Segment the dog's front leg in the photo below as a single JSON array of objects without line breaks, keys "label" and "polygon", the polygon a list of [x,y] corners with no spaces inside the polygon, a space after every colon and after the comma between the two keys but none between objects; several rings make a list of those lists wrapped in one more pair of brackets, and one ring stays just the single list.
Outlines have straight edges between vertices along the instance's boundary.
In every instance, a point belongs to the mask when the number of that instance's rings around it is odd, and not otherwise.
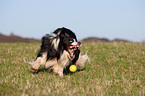
[{"label": "dog's front leg", "polygon": [[53,66],[54,73],[58,74],[59,76],[63,77],[63,70],[68,64],[69,66],[70,61],[69,57],[69,53],[68,52],[64,50],[64,51],[57,63],[57,65]]},{"label": "dog's front leg", "polygon": [[53,67],[53,71],[54,73],[60,75],[58,76],[63,77],[63,68],[57,64],[58,65],[54,65]]}]

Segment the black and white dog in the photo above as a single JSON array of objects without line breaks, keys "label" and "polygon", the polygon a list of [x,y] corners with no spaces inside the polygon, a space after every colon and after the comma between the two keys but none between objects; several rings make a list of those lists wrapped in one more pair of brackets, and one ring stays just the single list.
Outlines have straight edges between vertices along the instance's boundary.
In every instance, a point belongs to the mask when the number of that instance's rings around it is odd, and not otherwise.
[{"label": "black and white dog", "polygon": [[69,66],[73,64],[75,64],[78,69],[80,69],[84,68],[84,64],[87,60],[88,58],[87,54],[85,55],[81,55],[79,48],[80,48],[81,43],[77,41],[76,35],[70,30],[66,28],[62,27],[64,28],[59,28],[55,30],[52,34],[48,34],[42,38],[42,43],[41,48],[37,56],[36,61],[29,63],[32,65],[31,68],[32,70],[37,71],[38,71],[41,65],[44,65],[46,69],[48,68],[52,69],[54,73],[58,74],[59,76],[63,77],[63,73],[65,69],[66,70],[68,71]]}]

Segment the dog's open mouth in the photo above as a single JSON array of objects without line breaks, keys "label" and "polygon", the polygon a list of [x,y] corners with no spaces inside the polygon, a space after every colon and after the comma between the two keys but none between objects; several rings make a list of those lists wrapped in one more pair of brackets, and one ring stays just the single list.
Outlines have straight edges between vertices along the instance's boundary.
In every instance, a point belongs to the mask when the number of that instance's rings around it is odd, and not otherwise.
[{"label": "dog's open mouth", "polygon": [[[74,55],[75,49],[76,51],[79,47],[80,49],[81,43],[79,42],[72,42],[68,48],[69,56],[69,57],[72,61],[75,57],[75,53]],[[75,41],[75,40],[74,39],[74,41]]]},{"label": "dog's open mouth", "polygon": [[69,58],[72,60],[75,58],[74,51],[77,50],[78,46],[76,45],[72,45],[73,46],[69,46],[68,50],[70,55]]}]

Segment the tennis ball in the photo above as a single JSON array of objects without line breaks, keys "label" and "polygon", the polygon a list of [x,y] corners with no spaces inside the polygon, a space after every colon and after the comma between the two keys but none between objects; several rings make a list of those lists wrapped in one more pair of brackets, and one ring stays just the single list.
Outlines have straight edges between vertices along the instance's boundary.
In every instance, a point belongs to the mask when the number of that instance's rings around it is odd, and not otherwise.
[{"label": "tennis ball", "polygon": [[71,65],[69,68],[69,69],[71,72],[75,72],[77,69],[78,68],[74,65]]}]

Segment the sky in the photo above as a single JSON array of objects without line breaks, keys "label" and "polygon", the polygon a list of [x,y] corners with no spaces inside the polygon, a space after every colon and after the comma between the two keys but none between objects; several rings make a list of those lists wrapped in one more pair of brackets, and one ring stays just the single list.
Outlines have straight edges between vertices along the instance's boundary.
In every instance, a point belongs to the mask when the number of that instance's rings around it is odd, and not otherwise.
[{"label": "sky", "polygon": [[88,37],[92,37],[107,38],[110,40],[117,38],[128,40],[135,42],[140,42],[145,39],[145,0],[0,0],[0,33],[7,35],[11,34],[9,33],[13,33],[16,35],[24,37],[33,38],[39,39],[46,34],[50,34],[51,33],[56,29],[61,27],[65,27],[71,29],[77,36],[78,40],[81,40]]}]

